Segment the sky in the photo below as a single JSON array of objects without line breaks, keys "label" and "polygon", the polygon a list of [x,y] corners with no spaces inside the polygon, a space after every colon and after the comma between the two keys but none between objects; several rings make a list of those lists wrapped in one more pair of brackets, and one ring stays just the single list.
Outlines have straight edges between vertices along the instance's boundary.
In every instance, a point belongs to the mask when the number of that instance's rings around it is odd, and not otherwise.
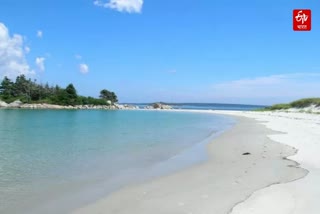
[{"label": "sky", "polygon": [[[115,92],[121,102],[193,102],[260,104],[267,105],[282,102],[286,102],[305,97],[320,97],[320,62],[319,58],[320,40],[320,1],[302,0],[271,0],[267,1],[247,0],[238,1],[224,0],[102,0],[0,0],[0,78],[7,76],[14,79],[18,74],[23,74],[42,83],[58,84],[64,86],[73,82],[79,94],[97,97],[101,89],[107,89]],[[292,28],[292,9],[312,9],[312,30],[308,32],[295,32]]]}]

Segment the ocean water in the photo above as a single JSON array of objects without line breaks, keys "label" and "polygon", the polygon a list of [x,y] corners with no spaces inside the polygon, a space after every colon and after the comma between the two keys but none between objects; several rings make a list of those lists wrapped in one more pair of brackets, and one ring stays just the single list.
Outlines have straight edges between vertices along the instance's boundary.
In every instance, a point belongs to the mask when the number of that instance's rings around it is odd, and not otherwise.
[{"label": "ocean water", "polygon": [[94,201],[126,185],[142,182],[148,179],[176,171],[205,160],[206,156],[204,145],[221,132],[232,126],[234,121],[227,117],[203,113],[176,112],[162,111],[144,111],[62,110],[0,110],[0,213],[65,213],[73,209]]},{"label": "ocean water", "polygon": [[[255,105],[235,104],[228,104],[210,103],[167,103],[167,104],[172,106],[175,109],[183,109],[202,110],[230,110],[243,111],[247,111],[259,109],[266,107],[266,106],[259,105]],[[149,105],[151,105],[148,103],[133,103],[133,105],[136,105],[140,107],[140,108],[144,108]]]}]

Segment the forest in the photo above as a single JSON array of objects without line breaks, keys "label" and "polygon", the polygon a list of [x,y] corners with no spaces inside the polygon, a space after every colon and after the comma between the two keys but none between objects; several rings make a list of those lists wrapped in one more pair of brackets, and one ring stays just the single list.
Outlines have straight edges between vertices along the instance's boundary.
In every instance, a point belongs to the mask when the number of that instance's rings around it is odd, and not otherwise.
[{"label": "forest", "polygon": [[67,87],[64,88],[58,85],[54,86],[50,86],[47,82],[46,84],[37,83],[37,80],[26,79],[25,75],[20,75],[13,81],[7,77],[4,77],[0,85],[0,99],[5,102],[10,103],[16,100],[20,100],[24,103],[43,103],[61,105],[65,106],[70,105],[74,106],[77,105],[110,105],[114,103],[118,102],[117,95],[113,92],[103,88],[100,92],[99,98],[89,97],[78,95],[77,91],[73,84],[70,83]]}]

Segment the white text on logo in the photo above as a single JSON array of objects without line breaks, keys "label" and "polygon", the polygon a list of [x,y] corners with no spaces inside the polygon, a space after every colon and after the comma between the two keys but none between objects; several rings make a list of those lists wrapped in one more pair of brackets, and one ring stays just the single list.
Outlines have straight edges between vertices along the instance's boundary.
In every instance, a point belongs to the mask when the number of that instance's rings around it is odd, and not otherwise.
[{"label": "white text on logo", "polygon": [[299,11],[297,16],[295,18],[297,22],[302,22],[302,24],[308,20],[308,16],[303,13],[302,12],[304,11]]}]

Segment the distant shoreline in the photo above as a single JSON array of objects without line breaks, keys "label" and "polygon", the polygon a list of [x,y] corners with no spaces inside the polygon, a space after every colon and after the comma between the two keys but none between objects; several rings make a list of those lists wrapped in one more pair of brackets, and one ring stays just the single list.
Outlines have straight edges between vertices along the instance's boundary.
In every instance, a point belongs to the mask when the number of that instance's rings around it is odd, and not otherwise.
[{"label": "distant shoreline", "polygon": [[[86,105],[60,105],[44,103],[22,103],[22,102],[18,100],[8,104],[0,100],[0,109],[39,109],[66,110],[64,109],[73,110],[134,110],[141,109],[139,106],[135,105],[114,103],[109,105],[94,105],[90,104]],[[168,105],[158,103],[154,103],[147,106],[143,109],[172,109],[172,107]]]},{"label": "distant shoreline", "polygon": [[5,107],[1,106],[0,109],[31,109],[38,110],[36,109],[59,110],[96,110],[94,109],[101,110],[112,110],[131,109],[137,109],[137,107],[136,106],[116,105],[82,105],[68,106],[49,104],[44,103],[42,104],[23,104],[16,106],[7,106]]}]

